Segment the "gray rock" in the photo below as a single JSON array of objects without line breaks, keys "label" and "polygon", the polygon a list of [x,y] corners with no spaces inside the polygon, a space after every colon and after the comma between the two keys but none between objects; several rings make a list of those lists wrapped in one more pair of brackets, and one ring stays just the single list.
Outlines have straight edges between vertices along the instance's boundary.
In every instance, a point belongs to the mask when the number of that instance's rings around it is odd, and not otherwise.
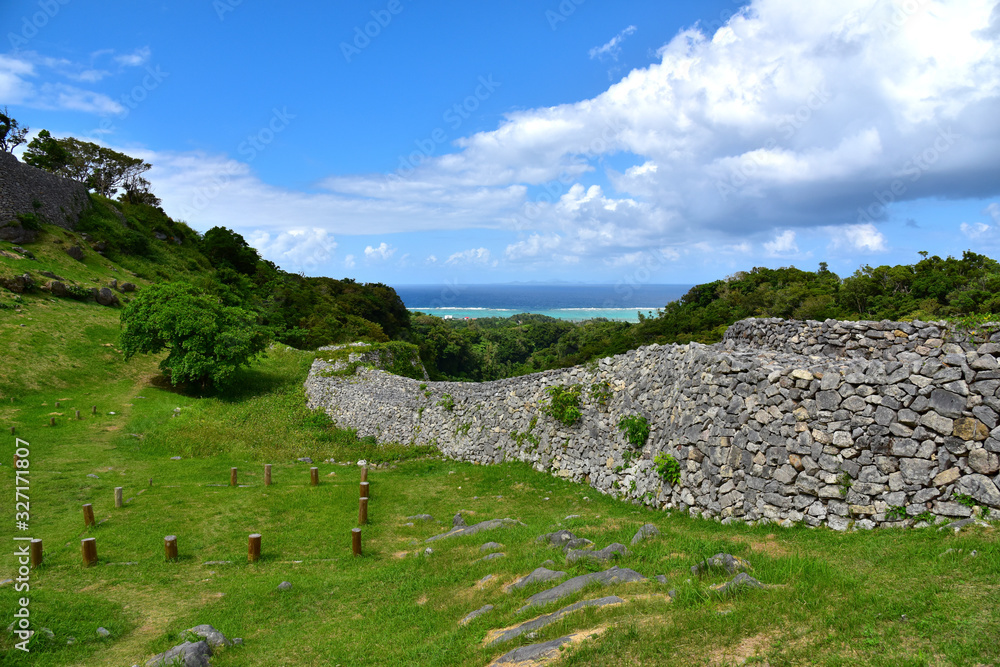
[{"label": "gray rock", "polygon": [[668,580],[666,576],[661,574],[662,575],[656,575],[655,578],[659,583],[666,585],[668,582]]},{"label": "gray rock", "polygon": [[577,592],[592,583],[599,583],[606,586],[617,583],[627,583],[646,580],[644,576],[633,570],[625,568],[612,567],[606,571],[581,575],[570,579],[551,589],[533,595],[526,600],[526,605],[519,609],[519,613],[532,607],[545,605],[564,598]]},{"label": "gray rock", "polygon": [[503,665],[507,664],[520,666],[536,663],[559,655],[561,645],[572,642],[573,636],[565,636],[550,641],[521,647],[513,650],[498,658],[493,664],[498,665]]},{"label": "gray rock", "polygon": [[433,521],[433,516],[429,514],[419,514],[415,515],[406,517],[407,520],[432,521]]},{"label": "gray rock", "polygon": [[[210,625],[206,624],[202,624],[189,629],[186,631],[201,637],[212,647],[227,646],[231,643],[223,634]],[[288,584],[289,589],[292,584]]]},{"label": "gray rock", "polygon": [[78,245],[74,245],[68,248],[64,251],[72,258],[78,261],[83,261],[85,256],[82,248]]},{"label": "gray rock", "polygon": [[453,521],[453,528],[457,528],[466,527],[467,525],[461,512],[454,514]]},{"label": "gray rock", "polygon": [[278,586],[277,588],[280,592],[281,591],[291,590],[293,586],[290,582],[286,581],[282,581]]},{"label": "gray rock", "polygon": [[744,572],[740,572],[735,578],[728,582],[710,587],[711,590],[721,595],[726,595],[733,594],[747,588],[763,589],[765,586],[757,580]]},{"label": "gray rock", "polygon": [[576,539],[576,536],[568,530],[563,529],[555,532],[542,535],[535,539],[539,542],[548,543],[552,545],[561,547],[570,541]]},{"label": "gray rock", "polygon": [[124,293],[134,292],[136,289],[136,285],[130,282],[123,282],[119,287],[120,291]]},{"label": "gray rock", "polygon": [[111,289],[102,286],[95,296],[96,301],[101,305],[106,306],[116,306],[121,305],[117,296]]},{"label": "gray rock", "polygon": [[586,549],[594,544],[591,540],[584,538],[576,538],[566,542],[563,546],[563,552],[567,554],[570,550],[577,549]]},{"label": "gray rock", "polygon": [[523,523],[508,518],[502,519],[493,519],[484,521],[471,526],[465,526],[454,528],[448,532],[428,538],[425,542],[430,542],[453,537],[472,535],[487,530],[491,530],[506,526],[524,525]]},{"label": "gray rock", "polygon": [[490,561],[501,558],[505,557],[507,555],[503,552],[496,552],[487,555],[480,559],[480,561]]},{"label": "gray rock", "polygon": [[975,474],[961,477],[955,485],[955,492],[960,494],[972,496],[977,502],[996,508],[1000,508],[1000,491],[994,482],[987,477],[981,474]]},{"label": "gray rock", "polygon": [[614,558],[627,555],[627,550],[625,546],[619,543],[614,543],[598,551],[571,549],[567,552],[566,559],[567,563],[570,564],[581,561],[607,562]]},{"label": "gray rock", "polygon": [[212,654],[212,647],[205,641],[185,642],[165,652],[155,656],[146,662],[146,667],[173,667],[179,663],[184,667],[210,667],[209,659]]},{"label": "gray rock", "polygon": [[480,548],[480,552],[493,551],[498,550],[503,548],[503,545],[499,543],[491,541],[483,544]]},{"label": "gray rock", "polygon": [[562,571],[554,571],[544,567],[539,567],[524,577],[509,586],[510,589],[521,589],[535,583],[550,581],[564,577],[568,574]]},{"label": "gray rock", "polygon": [[502,631],[494,636],[487,642],[487,646],[509,641],[527,632],[534,631],[551,624],[559,620],[566,615],[578,610],[589,607],[602,607],[612,605],[624,604],[625,600],[616,596],[606,596],[601,598],[576,602],[559,610],[522,623]]},{"label": "gray rock", "polygon": [[110,636],[111,634],[107,629],[103,627],[99,627],[96,632],[97,635],[102,638],[106,638]]},{"label": "gray rock", "polygon": [[488,604],[468,614],[459,621],[459,625],[463,626],[468,624],[473,620],[493,610],[495,606]]},{"label": "gray rock", "polygon": [[751,564],[745,559],[726,553],[719,553],[694,565],[690,568],[693,575],[699,576],[712,570],[723,570],[730,574],[734,574],[738,572],[744,572],[752,570]]},{"label": "gray rock", "polygon": [[648,523],[641,527],[633,537],[630,543],[634,546],[638,543],[650,537],[658,536],[661,534],[657,527],[654,524]]}]

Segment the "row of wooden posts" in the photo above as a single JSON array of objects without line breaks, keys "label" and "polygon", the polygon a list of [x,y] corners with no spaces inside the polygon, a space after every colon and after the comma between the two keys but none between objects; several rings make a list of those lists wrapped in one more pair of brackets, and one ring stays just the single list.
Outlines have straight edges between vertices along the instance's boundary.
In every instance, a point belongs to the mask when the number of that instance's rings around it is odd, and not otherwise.
[{"label": "row of wooden posts", "polygon": [[[56,420],[55,416],[50,416],[49,425],[54,427],[56,424]],[[76,408],[75,413],[75,417],[78,421],[81,419],[80,410]],[[10,430],[10,434],[15,436],[16,432],[16,427],[11,425]],[[92,415],[97,415],[97,407],[95,404],[92,408]],[[60,403],[58,401],[55,403],[55,407],[60,407]]]},{"label": "row of wooden posts", "polygon": [[[370,484],[367,479],[369,470],[365,466],[361,471],[361,480],[359,486],[359,502],[358,525],[366,525],[368,521],[368,508]],[[91,537],[81,540],[81,549],[84,567],[88,567],[97,563],[97,554],[96,539]],[[261,534],[255,533],[248,536],[248,562],[258,562],[261,551]],[[177,536],[169,535],[164,538],[164,551],[166,560],[171,561],[178,559]],[[30,559],[32,567],[42,564],[42,539],[32,539],[30,543]],[[360,528],[352,528],[352,554],[359,557],[362,553]],[[92,503],[83,504],[83,512],[85,528],[96,526]],[[116,509],[123,507],[123,487],[114,487],[114,500]],[[312,486],[318,485],[318,467],[310,468]],[[271,464],[265,464],[265,485],[271,485]],[[237,468],[231,468],[231,485],[236,487]]]}]

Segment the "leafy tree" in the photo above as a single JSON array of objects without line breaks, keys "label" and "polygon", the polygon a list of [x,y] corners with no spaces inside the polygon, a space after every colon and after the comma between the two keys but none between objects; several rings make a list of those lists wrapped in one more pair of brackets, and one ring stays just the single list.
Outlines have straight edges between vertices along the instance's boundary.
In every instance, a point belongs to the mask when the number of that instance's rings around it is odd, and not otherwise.
[{"label": "leafy tree", "polygon": [[28,145],[23,156],[25,163],[55,173],[63,173],[72,160],[70,153],[59,140],[51,136],[48,130],[43,129]]},{"label": "leafy tree", "polygon": [[12,152],[19,145],[25,142],[25,138],[29,130],[27,126],[21,127],[16,119],[12,118],[9,114],[6,105],[1,113],[0,111],[0,150],[7,152]]},{"label": "leafy tree", "polygon": [[206,232],[202,240],[202,251],[215,266],[226,266],[243,275],[251,275],[255,273],[260,256],[254,248],[250,247],[242,235],[225,227],[213,227]]},{"label": "leafy tree", "polygon": [[83,183],[90,189],[105,197],[112,197],[122,188],[132,203],[151,203],[150,183],[141,175],[151,168],[151,164],[103,146],[69,137],[62,139],[53,138],[47,130],[42,130],[37,137],[30,142],[24,156],[26,163]]},{"label": "leafy tree", "polygon": [[242,366],[249,366],[251,361],[264,350],[268,342],[266,330],[257,324],[255,315],[241,308],[222,304],[218,298],[201,293],[191,286],[183,283],[163,283],[145,288],[122,312],[120,341],[126,360],[139,353],[155,354],[168,349],[168,356],[160,362],[160,368],[169,375],[172,383],[199,382],[203,388],[209,385],[223,385],[231,381],[236,370]]}]

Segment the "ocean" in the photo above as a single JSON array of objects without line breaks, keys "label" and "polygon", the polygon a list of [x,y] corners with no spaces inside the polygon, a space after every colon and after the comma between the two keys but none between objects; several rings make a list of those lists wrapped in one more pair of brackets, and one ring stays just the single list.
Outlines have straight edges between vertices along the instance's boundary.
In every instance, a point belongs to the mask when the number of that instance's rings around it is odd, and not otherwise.
[{"label": "ocean", "polygon": [[524,284],[478,285],[400,285],[394,287],[408,309],[438,316],[457,318],[509,317],[521,313],[537,313],[560,319],[578,321],[596,318],[633,322],[638,322],[638,313],[652,313],[686,294],[692,286],[671,284],[655,285],[556,285]]}]

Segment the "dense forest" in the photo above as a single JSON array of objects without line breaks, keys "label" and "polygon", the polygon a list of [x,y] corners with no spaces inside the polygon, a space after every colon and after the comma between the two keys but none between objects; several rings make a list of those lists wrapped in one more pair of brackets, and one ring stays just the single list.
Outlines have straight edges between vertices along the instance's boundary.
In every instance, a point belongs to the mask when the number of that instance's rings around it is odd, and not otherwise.
[{"label": "dense forest", "polygon": [[[400,341],[415,345],[432,379],[484,381],[579,364],[653,343],[718,342],[729,325],[748,316],[805,319],[923,319],[988,318],[1000,311],[1000,263],[986,256],[967,250],[960,258],[931,256],[925,251],[914,265],[862,267],[843,280],[821,262],[815,272],[789,267],[774,269],[759,267],[692,288],[685,296],[648,315],[639,314],[638,324],[596,319],[579,324],[527,313],[504,319],[448,320],[408,311],[395,291],[385,284],[291,274],[265,259],[235,231],[217,226],[202,234],[166,215],[143,176],[150,164],[74,138],[56,139],[43,130],[24,153],[26,162],[87,184],[93,204],[77,225],[95,249],[145,279],[159,283],[184,283],[222,307],[238,309],[254,323],[254,340],[273,340],[304,349],[352,341]],[[27,130],[4,113],[0,113],[0,147],[8,151],[25,140]],[[27,214],[19,217],[22,227],[39,229],[42,222]]]}]

